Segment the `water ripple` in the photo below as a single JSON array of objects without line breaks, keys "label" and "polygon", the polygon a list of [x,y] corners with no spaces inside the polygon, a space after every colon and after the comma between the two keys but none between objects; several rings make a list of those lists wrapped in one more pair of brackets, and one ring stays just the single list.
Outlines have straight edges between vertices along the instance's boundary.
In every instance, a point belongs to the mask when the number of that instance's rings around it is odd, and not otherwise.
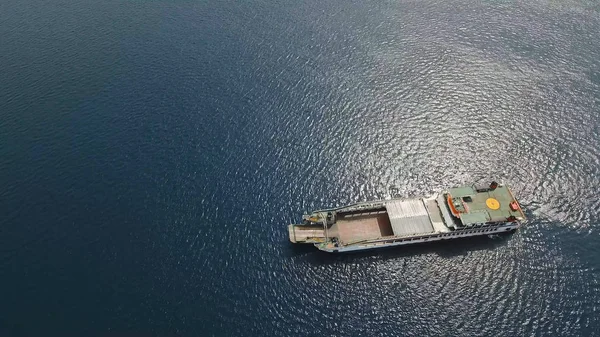
[{"label": "water ripple", "polygon": [[[3,213],[6,217],[0,238],[0,275],[7,283],[0,312],[9,321],[40,318],[27,334],[90,335],[90,330],[146,332],[156,335],[206,335],[459,336],[592,335],[597,332],[600,294],[599,237],[600,134],[599,8],[583,1],[509,3],[462,1],[405,1],[395,2],[294,2],[290,1],[95,3],[48,4],[48,11],[25,9],[10,0],[0,15],[8,51],[0,56],[8,81],[0,81],[0,125]],[[303,211],[374,198],[425,195],[453,185],[491,178],[511,183],[531,221],[515,235],[344,256],[329,256],[309,247],[292,247],[287,241],[286,224],[297,221]],[[20,303],[44,302],[32,309]],[[64,21],[55,17],[65,11]]]}]

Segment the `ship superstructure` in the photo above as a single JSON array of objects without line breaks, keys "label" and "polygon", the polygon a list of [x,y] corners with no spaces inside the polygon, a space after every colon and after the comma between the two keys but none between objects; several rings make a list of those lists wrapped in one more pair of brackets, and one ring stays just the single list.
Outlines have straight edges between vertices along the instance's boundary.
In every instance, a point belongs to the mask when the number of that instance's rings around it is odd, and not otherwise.
[{"label": "ship superstructure", "polygon": [[470,185],[456,187],[430,197],[384,200],[358,203],[330,209],[318,210],[304,215],[302,223],[288,226],[290,241],[294,243],[309,243],[324,251],[331,252],[345,252],[381,248],[386,247],[501,233],[517,230],[525,220],[525,216],[519,204],[508,187],[492,182],[489,186],[481,187]]}]

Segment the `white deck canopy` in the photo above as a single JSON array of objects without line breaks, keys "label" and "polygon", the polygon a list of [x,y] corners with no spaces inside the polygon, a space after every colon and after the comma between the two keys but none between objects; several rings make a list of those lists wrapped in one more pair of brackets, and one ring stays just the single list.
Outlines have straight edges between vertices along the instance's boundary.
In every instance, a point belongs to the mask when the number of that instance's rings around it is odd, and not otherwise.
[{"label": "white deck canopy", "polygon": [[386,207],[394,235],[399,236],[414,234],[430,233],[434,231],[428,212],[422,200],[420,199],[410,199],[406,200],[396,200],[386,203]]}]

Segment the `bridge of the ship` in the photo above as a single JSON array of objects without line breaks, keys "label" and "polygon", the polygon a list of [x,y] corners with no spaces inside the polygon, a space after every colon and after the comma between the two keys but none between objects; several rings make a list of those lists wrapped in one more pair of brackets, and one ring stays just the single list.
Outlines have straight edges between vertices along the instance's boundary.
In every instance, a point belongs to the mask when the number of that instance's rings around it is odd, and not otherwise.
[{"label": "bridge of the ship", "polygon": [[385,210],[379,210],[355,214],[339,215],[335,224],[328,229],[328,237],[337,237],[342,243],[347,244],[368,240],[372,240],[389,236],[406,236],[423,234],[450,230],[444,225],[440,210],[435,199],[407,199],[403,200],[392,200],[385,202]]}]

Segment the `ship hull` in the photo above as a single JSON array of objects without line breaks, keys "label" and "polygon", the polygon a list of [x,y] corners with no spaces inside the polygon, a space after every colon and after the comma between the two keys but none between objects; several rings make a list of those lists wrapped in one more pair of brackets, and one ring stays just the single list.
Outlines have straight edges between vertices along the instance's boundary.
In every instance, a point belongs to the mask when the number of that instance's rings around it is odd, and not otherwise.
[{"label": "ship hull", "polygon": [[523,211],[508,187],[492,182],[489,187],[478,187],[470,185],[456,187],[429,197],[396,199],[362,202],[341,207],[319,210],[304,215],[302,224],[292,224],[288,226],[289,238],[292,243],[311,244],[325,252],[338,253],[370,250],[448,240],[505,233],[518,229],[526,219]]}]

